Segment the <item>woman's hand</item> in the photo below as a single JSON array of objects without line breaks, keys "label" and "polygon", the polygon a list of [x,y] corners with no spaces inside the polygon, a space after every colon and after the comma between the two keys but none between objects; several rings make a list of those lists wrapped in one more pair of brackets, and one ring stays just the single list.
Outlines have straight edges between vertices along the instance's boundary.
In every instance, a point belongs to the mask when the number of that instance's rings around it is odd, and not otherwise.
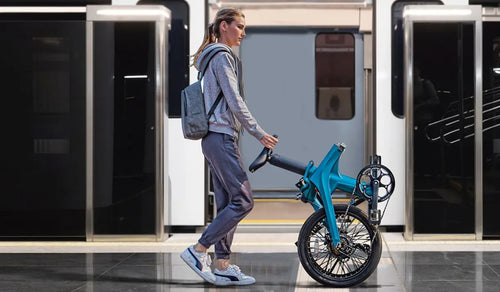
[{"label": "woman's hand", "polygon": [[260,143],[266,147],[267,148],[272,150],[277,143],[278,143],[278,139],[268,134],[266,134],[260,139]]}]

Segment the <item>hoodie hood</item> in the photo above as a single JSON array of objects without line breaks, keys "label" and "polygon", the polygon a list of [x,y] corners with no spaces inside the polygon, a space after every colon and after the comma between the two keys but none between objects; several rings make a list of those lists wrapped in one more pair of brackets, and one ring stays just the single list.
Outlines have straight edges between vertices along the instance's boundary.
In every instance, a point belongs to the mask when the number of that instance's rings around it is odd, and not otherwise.
[{"label": "hoodie hood", "polygon": [[197,66],[198,70],[202,70],[201,69],[206,62],[208,62],[208,60],[207,58],[211,51],[216,48],[218,47],[222,47],[226,49],[230,52],[232,52],[231,48],[228,46],[224,44],[216,42],[217,43],[212,43],[206,46],[200,55],[197,60]]}]

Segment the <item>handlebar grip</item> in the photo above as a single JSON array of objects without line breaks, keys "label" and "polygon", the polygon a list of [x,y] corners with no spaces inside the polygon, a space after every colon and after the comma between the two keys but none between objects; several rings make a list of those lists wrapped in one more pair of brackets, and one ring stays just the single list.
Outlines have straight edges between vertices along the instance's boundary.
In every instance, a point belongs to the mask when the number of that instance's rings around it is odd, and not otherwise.
[{"label": "handlebar grip", "polygon": [[254,172],[263,166],[268,161],[270,149],[264,147],[260,154],[257,157],[251,164],[249,167],[249,171],[253,173]]},{"label": "handlebar grip", "polygon": [[304,175],[307,168],[307,165],[305,165],[299,162],[295,161],[282,157],[281,157],[277,154],[272,154],[269,159],[269,163],[276,166],[290,171],[296,173],[300,175]]}]

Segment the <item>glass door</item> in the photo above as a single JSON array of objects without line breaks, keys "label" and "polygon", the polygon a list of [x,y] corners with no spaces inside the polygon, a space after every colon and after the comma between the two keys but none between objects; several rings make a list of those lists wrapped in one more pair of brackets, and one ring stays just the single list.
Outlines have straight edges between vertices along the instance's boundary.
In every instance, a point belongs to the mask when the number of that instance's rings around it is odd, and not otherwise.
[{"label": "glass door", "polygon": [[88,6],[87,39],[87,87],[88,91],[87,104],[92,114],[87,120],[87,151],[89,158],[87,167],[89,173],[87,199],[87,240],[162,240],[164,229],[163,205],[164,181],[164,132],[167,110],[165,105],[166,95],[166,53],[170,15],[167,9],[162,6]]},{"label": "glass door", "polygon": [[500,96],[500,19],[497,18],[492,21],[483,22],[483,96],[483,172],[484,176],[483,183],[483,206],[484,238],[498,238],[500,235],[500,225],[498,224],[497,207],[500,202]]},{"label": "glass door", "polygon": [[10,9],[0,8],[0,81],[1,95],[4,101],[0,109],[0,129],[2,136],[0,147],[2,166],[2,200],[0,206],[0,238],[26,240],[54,238],[77,240],[85,240],[85,13],[84,9],[67,7],[56,12],[50,9],[34,12],[28,8],[18,7]]},{"label": "glass door", "polygon": [[481,7],[469,6],[409,6],[404,9],[405,29],[405,91],[407,131],[407,172],[406,176],[407,210],[406,237],[413,238],[417,237],[482,238],[481,205],[482,196],[481,169],[481,145],[482,141],[481,118],[482,97],[481,70],[482,63],[481,36]]}]

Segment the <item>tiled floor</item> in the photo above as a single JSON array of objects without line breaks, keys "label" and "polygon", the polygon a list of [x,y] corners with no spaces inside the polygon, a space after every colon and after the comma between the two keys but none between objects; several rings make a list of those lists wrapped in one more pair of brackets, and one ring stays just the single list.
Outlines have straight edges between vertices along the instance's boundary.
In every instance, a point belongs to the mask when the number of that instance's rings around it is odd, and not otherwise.
[{"label": "tiled floor", "polygon": [[300,265],[294,244],[297,234],[289,233],[242,234],[236,233],[232,262],[240,266],[244,272],[257,278],[257,284],[245,287],[216,287],[203,282],[196,274],[189,269],[179,257],[179,253],[189,244],[195,241],[199,234],[176,234],[164,242],[158,243],[40,243],[0,242],[0,291],[272,291],[454,291],[500,291],[500,241],[433,241],[407,242],[398,233],[383,233],[384,247],[381,260],[376,271],[359,287],[347,289],[334,289],[322,286],[310,278]]}]

